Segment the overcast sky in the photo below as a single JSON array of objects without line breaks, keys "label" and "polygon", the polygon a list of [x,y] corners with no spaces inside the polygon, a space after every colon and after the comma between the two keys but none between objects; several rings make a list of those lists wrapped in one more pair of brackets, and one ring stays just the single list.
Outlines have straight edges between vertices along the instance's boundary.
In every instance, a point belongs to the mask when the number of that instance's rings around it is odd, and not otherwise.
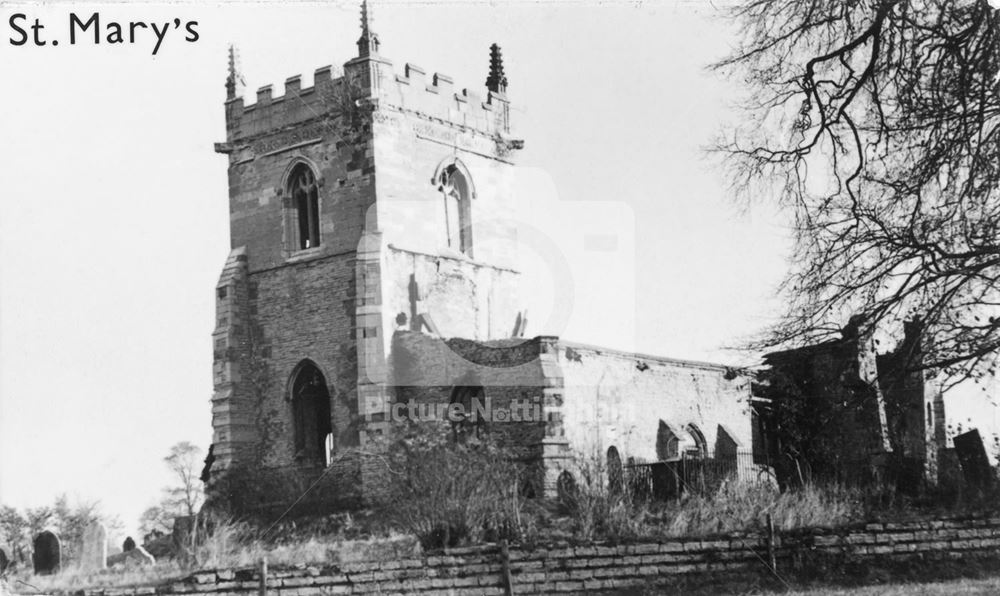
[{"label": "overcast sky", "polygon": [[[211,435],[213,289],[229,248],[225,157],[213,153],[213,143],[224,140],[223,106],[227,43],[239,45],[250,99],[258,86],[272,83],[280,96],[285,78],[300,73],[307,87],[317,66],[342,64],[357,54],[358,10],[354,2],[295,3],[5,4],[0,7],[4,31],[0,54],[0,131],[4,188],[0,208],[0,502],[17,506],[45,505],[58,493],[100,501],[130,527],[169,479],[161,461],[171,445],[185,439],[207,448]],[[565,288],[546,287],[551,259],[524,265],[541,292],[531,303],[531,333],[556,333],[568,339],[682,358],[745,363],[745,356],[720,350],[764,326],[774,305],[771,295],[783,272],[788,233],[771,211],[741,212],[730,199],[719,171],[701,150],[735,113],[729,109],[741,92],[736,81],[721,80],[704,67],[726,53],[732,35],[707,2],[569,3],[497,2],[379,3],[373,11],[384,54],[400,68],[406,61],[453,76],[457,88],[483,89],[492,41],[503,47],[516,133],[526,141],[518,187],[525,202],[525,225],[539,231],[524,253],[550,241],[564,257],[572,282]],[[184,42],[184,31],[170,30],[154,57],[152,32],[139,28],[136,44],[68,44],[69,12],[86,19],[96,10],[102,23],[197,21],[198,42]],[[43,21],[45,38],[62,40],[58,47],[12,46],[9,18],[18,12]],[[620,240],[610,253],[588,251],[581,240],[588,231],[612,231]],[[552,296],[572,297],[572,308],[551,308]]]}]

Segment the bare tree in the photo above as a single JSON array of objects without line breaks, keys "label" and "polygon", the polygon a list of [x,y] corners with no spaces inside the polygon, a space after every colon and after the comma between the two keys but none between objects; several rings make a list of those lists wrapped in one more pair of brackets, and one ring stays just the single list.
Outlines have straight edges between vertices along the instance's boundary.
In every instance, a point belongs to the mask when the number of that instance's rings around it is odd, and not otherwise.
[{"label": "bare tree", "polygon": [[167,509],[161,504],[148,507],[141,515],[139,519],[139,530],[144,542],[148,542],[158,536],[168,534],[172,531],[174,518],[178,512],[172,512]]},{"label": "bare tree", "polygon": [[754,346],[760,348],[795,345],[831,337],[854,314],[869,328],[896,328],[903,319],[918,318],[923,321],[923,366],[942,370],[955,380],[994,371],[1000,332],[1000,144],[1000,12],[987,0],[745,0],[731,10],[741,29],[742,39],[730,56],[713,67],[745,78],[752,92],[745,105],[749,119],[720,143],[738,190],[748,196],[768,193],[793,214],[795,241],[791,270],[782,288],[789,306],[785,317]]},{"label": "bare tree", "polygon": [[201,449],[189,442],[185,441],[172,446],[168,455],[164,459],[167,466],[174,475],[179,484],[165,489],[169,500],[176,504],[175,510],[180,514],[191,516],[196,515],[203,499],[203,492],[200,479],[199,471],[201,464]]}]

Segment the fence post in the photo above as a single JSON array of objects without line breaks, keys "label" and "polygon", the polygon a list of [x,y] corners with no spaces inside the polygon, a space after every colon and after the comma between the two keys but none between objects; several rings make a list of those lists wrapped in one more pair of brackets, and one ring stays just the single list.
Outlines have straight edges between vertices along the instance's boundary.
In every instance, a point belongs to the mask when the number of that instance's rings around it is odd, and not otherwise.
[{"label": "fence post", "polygon": [[776,561],[773,520],[771,514],[767,512],[766,517],[767,535],[766,542],[768,558],[768,563],[772,572],[776,573]]},{"label": "fence post", "polygon": [[259,572],[260,576],[258,592],[259,596],[267,596],[267,578],[268,570],[266,557],[261,557],[259,564]]},{"label": "fence post", "polygon": [[503,539],[501,542],[501,557],[503,577],[506,596],[514,596],[514,588],[510,565],[510,559],[507,539]]}]

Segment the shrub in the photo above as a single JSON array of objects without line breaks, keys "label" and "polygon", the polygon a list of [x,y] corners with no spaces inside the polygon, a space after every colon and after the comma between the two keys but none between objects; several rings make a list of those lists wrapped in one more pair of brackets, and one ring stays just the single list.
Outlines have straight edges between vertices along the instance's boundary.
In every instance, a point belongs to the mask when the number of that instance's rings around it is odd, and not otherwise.
[{"label": "shrub", "polygon": [[519,493],[523,474],[508,452],[488,437],[460,442],[453,442],[446,423],[403,424],[396,429],[391,442],[386,449],[386,463],[389,469],[388,489],[379,506],[388,521],[401,530],[415,534],[425,549],[440,548],[484,540],[519,540],[525,537],[526,521],[523,514],[524,497]]},{"label": "shrub", "polygon": [[572,531],[575,537],[582,540],[591,540],[597,538],[605,538],[616,540],[631,538],[642,534],[641,528],[646,522],[646,510],[637,503],[633,490],[621,483],[617,486],[610,485],[603,458],[596,456],[591,458],[578,460],[575,468],[580,480],[573,480],[573,487],[561,500],[560,505],[570,516],[573,521]]}]

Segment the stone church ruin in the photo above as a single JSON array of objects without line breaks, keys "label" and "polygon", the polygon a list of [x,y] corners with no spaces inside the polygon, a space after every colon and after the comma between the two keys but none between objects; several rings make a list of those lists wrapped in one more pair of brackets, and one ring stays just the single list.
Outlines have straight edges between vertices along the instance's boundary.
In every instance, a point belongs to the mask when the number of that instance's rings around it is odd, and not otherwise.
[{"label": "stone church ruin", "polygon": [[[735,367],[624,352],[570,342],[555,336],[526,338],[511,180],[524,142],[516,136],[501,49],[491,46],[485,90],[457,87],[450,76],[384,57],[363,5],[358,52],[335,77],[331,66],[317,69],[312,87],[302,87],[300,75],[288,78],[279,97],[269,84],[257,90],[255,103],[245,102],[236,55],[231,49],[225,108],[226,139],[215,148],[228,159],[231,250],[215,290],[213,444],[203,477],[216,492],[251,509],[352,507],[370,500],[385,482],[385,468],[363,454],[391,432],[393,413],[423,404],[468,405],[486,400],[501,411],[524,405],[537,416],[488,422],[488,431],[533,466],[533,494],[553,496],[574,482],[576,461],[597,454],[615,479],[628,467],[657,491],[671,491],[660,469],[640,469],[655,462],[726,461],[735,477],[757,478],[770,467],[766,418],[755,411],[775,396],[752,396],[755,374]],[[868,364],[855,339],[805,352],[769,355],[771,368],[840,375],[827,360],[851,363],[857,382],[865,382]],[[887,391],[923,409],[940,407],[912,378]],[[865,424],[877,427],[873,450],[892,443],[882,411],[865,412]],[[926,463],[934,458],[905,436],[899,444]],[[904,415],[907,424],[921,425],[921,437],[938,432],[913,412]]]}]

